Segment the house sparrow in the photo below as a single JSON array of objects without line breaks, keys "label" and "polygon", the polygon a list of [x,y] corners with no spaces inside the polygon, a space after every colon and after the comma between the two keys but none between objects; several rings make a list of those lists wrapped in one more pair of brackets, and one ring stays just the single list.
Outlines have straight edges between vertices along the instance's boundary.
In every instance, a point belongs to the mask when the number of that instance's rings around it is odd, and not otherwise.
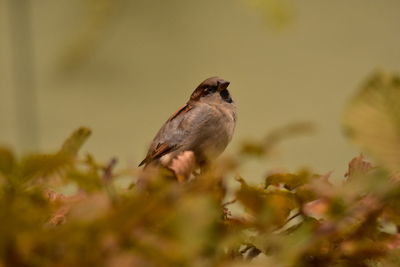
[{"label": "house sparrow", "polygon": [[163,125],[153,140],[146,156],[139,166],[147,165],[163,166],[173,171],[179,180],[186,180],[195,169],[195,168],[202,167],[222,153],[232,138],[234,132],[236,121],[236,107],[227,88],[230,83],[218,77],[211,77],[202,82],[193,92],[188,102],[171,116]]}]

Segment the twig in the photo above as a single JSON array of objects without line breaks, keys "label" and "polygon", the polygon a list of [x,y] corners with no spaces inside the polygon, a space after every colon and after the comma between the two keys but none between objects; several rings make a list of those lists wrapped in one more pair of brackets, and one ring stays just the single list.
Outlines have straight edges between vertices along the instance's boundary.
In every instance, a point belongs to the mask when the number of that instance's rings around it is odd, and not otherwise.
[{"label": "twig", "polygon": [[225,207],[234,203],[238,200],[236,198],[232,200],[222,204],[223,207]]},{"label": "twig", "polygon": [[103,180],[105,183],[109,183],[112,179],[113,178],[113,174],[112,173],[113,169],[117,163],[118,162],[116,158],[115,157],[110,160],[110,161],[103,169],[103,177],[102,175]]}]

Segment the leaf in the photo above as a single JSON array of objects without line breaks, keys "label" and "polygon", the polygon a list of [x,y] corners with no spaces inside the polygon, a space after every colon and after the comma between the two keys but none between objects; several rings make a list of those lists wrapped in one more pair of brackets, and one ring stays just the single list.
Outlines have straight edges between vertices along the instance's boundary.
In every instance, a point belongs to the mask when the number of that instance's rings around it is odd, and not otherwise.
[{"label": "leaf", "polygon": [[244,155],[252,156],[256,157],[260,157],[264,155],[265,154],[265,150],[263,145],[261,142],[257,142],[248,140],[246,141],[244,141],[241,146],[241,153]]},{"label": "leaf", "polygon": [[292,210],[298,208],[298,204],[294,195],[289,191],[277,189],[275,190],[265,190],[252,186],[247,185],[242,179],[241,182],[241,187],[238,191],[236,196],[238,201],[243,205],[250,214],[256,217],[259,222],[264,225],[261,227],[270,226],[270,224],[280,227],[286,223],[286,220]]},{"label": "leaf", "polygon": [[87,172],[83,172],[74,168],[67,173],[66,178],[68,181],[72,181],[74,182],[82,189],[89,192],[99,190],[103,185],[101,178],[98,174],[97,172],[91,172],[93,171]]},{"label": "leaf", "polygon": [[67,168],[73,164],[72,158],[64,154],[60,154],[40,154],[28,156],[22,159],[18,173],[18,178],[19,176],[20,181],[27,181],[31,179],[44,176],[48,176],[55,173],[59,172]]},{"label": "leaf", "polygon": [[283,1],[277,0],[246,0],[249,4],[259,11],[261,11],[268,23],[272,26],[277,29],[285,28],[289,24],[293,21],[293,11],[289,5]]},{"label": "leaf", "polygon": [[81,127],[74,131],[69,138],[65,141],[60,150],[59,153],[63,153],[68,154],[72,156],[75,156],[78,152],[81,147],[85,142],[90,135],[91,134],[91,130],[87,128],[83,127]]},{"label": "leaf", "polygon": [[243,179],[244,178],[237,178],[237,179],[241,184],[241,186],[236,196],[239,202],[241,202],[246,208],[254,213],[258,213],[261,210],[264,203],[265,193],[262,189],[251,186],[248,185]]},{"label": "leaf", "polygon": [[358,157],[353,158],[350,162],[348,166],[348,170],[345,175],[348,179],[352,179],[352,178],[365,175],[372,169],[372,164],[367,161],[365,161],[363,155],[359,155]]},{"label": "leaf", "polygon": [[304,214],[310,217],[317,218],[321,218],[324,216],[325,216],[329,209],[329,203],[328,199],[316,199],[316,200],[306,203],[303,206],[302,210]]},{"label": "leaf", "polygon": [[27,181],[33,178],[44,176],[48,176],[66,169],[73,165],[76,155],[80,148],[88,138],[91,132],[89,129],[82,127],[73,132],[70,137],[66,140],[62,146],[61,150],[57,153],[53,154],[42,154],[30,155],[23,158],[21,162],[18,174],[20,181]]},{"label": "leaf", "polygon": [[242,142],[240,153],[244,155],[257,157],[261,157],[269,154],[272,150],[278,143],[291,137],[300,135],[309,134],[313,132],[314,128],[312,124],[307,122],[298,122],[296,123],[292,123],[273,130],[262,140],[258,141],[249,140]]},{"label": "leaf", "polygon": [[308,170],[304,169],[295,174],[289,173],[273,173],[268,175],[265,180],[265,188],[266,188],[270,185],[276,185],[283,184],[286,189],[291,190],[292,190],[308,182],[313,176]]},{"label": "leaf", "polygon": [[400,76],[376,73],[369,79],[354,97],[345,113],[344,124],[345,132],[352,141],[363,149],[385,167],[391,171],[398,171],[400,166]]}]

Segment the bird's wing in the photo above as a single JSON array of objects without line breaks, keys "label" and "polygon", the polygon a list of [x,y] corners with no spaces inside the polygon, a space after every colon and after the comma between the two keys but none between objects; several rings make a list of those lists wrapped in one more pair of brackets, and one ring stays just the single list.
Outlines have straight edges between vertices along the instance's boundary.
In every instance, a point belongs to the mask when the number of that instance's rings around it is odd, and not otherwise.
[{"label": "bird's wing", "polygon": [[[139,165],[139,167],[145,164],[147,164],[154,160],[158,159],[164,155],[176,149],[178,145],[174,144],[170,144],[166,141],[161,141],[157,143],[153,143],[148,152],[145,158]],[[167,121],[166,124],[171,123],[171,121],[175,120],[178,116],[181,116],[186,113],[193,108],[190,104],[186,104],[175,112],[171,116]],[[158,139],[159,134],[163,131],[163,127],[160,131],[154,139],[154,140]]]},{"label": "bird's wing", "polygon": [[186,104],[183,106],[174,113],[171,116],[168,120],[167,122],[169,122],[175,119],[178,115],[182,115],[192,109],[192,106],[188,104]]},{"label": "bird's wing", "polygon": [[159,143],[154,150],[150,150],[147,155],[145,159],[139,164],[139,167],[161,157],[166,154],[173,150],[174,150],[175,146],[171,146],[166,143]]}]

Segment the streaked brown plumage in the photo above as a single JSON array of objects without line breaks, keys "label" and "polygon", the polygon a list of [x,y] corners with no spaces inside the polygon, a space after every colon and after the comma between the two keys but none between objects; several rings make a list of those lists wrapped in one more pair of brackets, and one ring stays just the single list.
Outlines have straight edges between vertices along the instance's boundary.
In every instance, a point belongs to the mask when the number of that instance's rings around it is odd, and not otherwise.
[{"label": "streaked brown plumage", "polygon": [[236,122],[236,107],[227,89],[230,83],[218,77],[212,77],[202,82],[193,92],[188,102],[170,117],[161,128],[153,140],[146,156],[139,166],[153,164],[157,165],[160,164],[167,168],[171,168],[174,159],[178,158],[186,151],[191,151],[194,155],[195,165],[200,167],[210,160],[215,158],[222,153],[232,138]]}]

